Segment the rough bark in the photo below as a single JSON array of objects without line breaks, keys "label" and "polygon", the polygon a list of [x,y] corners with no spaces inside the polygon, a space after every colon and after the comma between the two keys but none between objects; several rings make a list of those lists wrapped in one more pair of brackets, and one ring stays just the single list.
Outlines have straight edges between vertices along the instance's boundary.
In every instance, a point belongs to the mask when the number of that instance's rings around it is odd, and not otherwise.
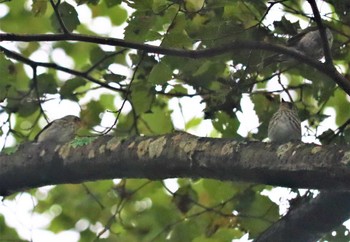
[{"label": "rough bark", "polygon": [[350,146],[330,145],[320,147],[312,144],[290,143],[280,145],[258,142],[240,142],[230,139],[218,139],[197,137],[181,132],[168,135],[149,137],[134,137],[125,139],[109,136],[101,137],[89,144],[74,148],[71,143],[60,146],[48,142],[43,144],[31,143],[22,144],[15,153],[10,155],[0,154],[0,194],[7,195],[15,191],[51,184],[72,183],[102,179],[119,178],[138,178],[161,179],[175,177],[193,177],[212,178],[222,180],[233,180],[299,188],[331,189],[337,192],[324,192],[311,202],[294,209],[260,236],[257,241],[312,241],[342,222],[350,216],[350,192],[344,191],[350,186],[350,169],[348,165],[350,160]]},{"label": "rough bark", "polygon": [[52,143],[39,144],[35,143],[28,143],[21,145],[15,153],[10,155],[0,154],[0,193],[4,194],[29,188],[52,184],[71,183],[79,183],[83,181],[116,178],[138,178],[161,179],[176,177],[193,177],[212,178],[222,180],[232,180],[299,188],[330,189],[346,190],[350,185],[350,169],[348,165],[350,158],[350,146],[341,146],[335,145],[325,146],[297,143],[289,143],[282,145],[277,145],[259,142],[239,142],[229,139],[202,138],[180,132],[174,134],[150,137],[134,137],[124,140],[120,138],[109,136],[100,137],[88,145],[74,148],[69,143],[59,147]]}]

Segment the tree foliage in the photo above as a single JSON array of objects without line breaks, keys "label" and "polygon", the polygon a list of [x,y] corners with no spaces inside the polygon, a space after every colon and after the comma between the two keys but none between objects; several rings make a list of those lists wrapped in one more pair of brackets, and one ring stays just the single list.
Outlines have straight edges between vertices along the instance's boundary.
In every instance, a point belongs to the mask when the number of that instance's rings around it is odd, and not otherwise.
[{"label": "tree foliage", "polygon": [[[0,3],[3,13],[0,20],[0,100],[1,133],[6,151],[15,144],[33,140],[50,112],[59,113],[67,110],[48,110],[51,101],[66,102],[81,109],[79,115],[85,124],[79,135],[102,135],[107,133],[121,137],[158,135],[171,133],[177,128],[170,103],[178,101],[180,110],[192,110],[186,103],[198,99],[205,107],[202,115],[185,121],[183,131],[193,131],[207,120],[211,122],[213,130],[204,135],[226,138],[263,140],[267,135],[267,125],[271,115],[277,110],[281,94],[292,99],[298,108],[305,129],[304,136],[319,140],[322,144],[348,142],[349,104],[347,96],[350,92],[347,81],[350,58],[349,47],[349,1],[318,1],[322,22],[315,11],[308,10],[314,1],[291,0],[287,1],[197,0],[103,0],[84,0],[60,1],[56,0],[4,1]],[[152,181],[140,179],[124,179],[89,182],[78,185],[57,185],[45,193],[41,189],[26,191],[34,197],[36,213],[49,214],[52,219],[47,229],[53,232],[73,230],[80,234],[80,241],[230,241],[249,233],[249,238],[255,238],[280,218],[279,207],[262,192],[273,188],[262,185],[204,179],[182,178],[169,185],[169,181]],[[326,26],[333,31],[334,43],[323,64],[289,52],[278,46],[307,26]],[[243,97],[249,97],[261,125],[242,138],[237,132],[241,124],[250,121],[239,119]],[[268,66],[263,65],[265,59],[277,52],[286,53],[302,59],[292,63],[274,63]],[[337,130],[321,128],[329,107],[334,110]],[[17,233],[0,218],[0,235],[9,240],[18,238]],[[349,232],[342,226],[336,236],[327,235],[327,240],[345,241],[343,234]],[[115,122],[102,126],[103,116],[113,117]],[[104,18],[103,28],[94,28],[93,24]],[[275,12],[282,13],[282,17],[275,17]],[[5,199],[19,199],[15,195]]]}]

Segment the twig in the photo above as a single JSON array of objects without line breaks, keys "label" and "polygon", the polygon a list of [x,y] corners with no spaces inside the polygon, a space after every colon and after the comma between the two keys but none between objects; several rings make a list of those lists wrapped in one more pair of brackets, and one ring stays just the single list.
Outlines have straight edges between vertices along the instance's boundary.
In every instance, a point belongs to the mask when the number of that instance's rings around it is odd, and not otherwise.
[{"label": "twig", "polygon": [[106,60],[117,55],[122,53],[126,51],[128,49],[122,49],[122,50],[108,54],[109,55],[106,55],[99,60],[95,63],[89,68],[85,71],[84,72],[86,75],[93,71],[98,65],[102,63]]},{"label": "twig", "polygon": [[118,111],[117,116],[115,119],[114,123],[103,133],[106,134],[117,124],[117,123],[119,119],[121,112],[124,107],[125,104],[128,99],[128,95],[130,92],[132,83],[134,80],[136,76],[136,74],[145,54],[144,52],[141,56],[141,57],[135,68],[129,84],[126,91],[125,97],[123,101],[121,106]]},{"label": "twig", "polygon": [[60,0],[58,0],[56,4],[55,4],[53,0],[50,0],[50,2],[55,14],[60,26],[61,26],[62,30],[65,34],[70,34],[70,33],[64,23],[62,18],[61,17],[59,9],[58,9],[60,4]]},{"label": "twig", "polygon": [[[37,66],[33,65],[31,65],[33,72],[33,78],[32,78],[34,85],[34,89],[38,105],[39,105],[40,112],[42,113],[46,121],[49,123],[48,117],[47,116],[44,111],[42,107],[42,104],[40,100],[39,90],[38,86],[37,77]],[[40,115],[38,118],[39,119]]]}]

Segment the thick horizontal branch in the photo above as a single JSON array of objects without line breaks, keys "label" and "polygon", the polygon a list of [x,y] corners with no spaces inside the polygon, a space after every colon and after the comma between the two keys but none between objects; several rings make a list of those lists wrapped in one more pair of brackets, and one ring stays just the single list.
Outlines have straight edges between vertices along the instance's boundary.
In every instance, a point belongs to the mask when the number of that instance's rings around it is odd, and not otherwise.
[{"label": "thick horizontal branch", "polygon": [[348,189],[350,185],[350,146],[319,146],[308,144],[292,144],[276,145],[259,142],[239,142],[229,139],[220,139],[196,137],[182,132],[169,135],[150,137],[136,137],[125,140],[110,136],[104,136],[85,146],[74,148],[68,144],[60,146],[48,142],[43,144],[31,143],[23,144],[13,155],[0,154],[0,194],[8,194],[14,191],[51,184],[76,183],[101,179],[122,178],[137,178],[160,179],[179,177],[197,177],[250,182],[291,187],[323,189]]},{"label": "thick horizontal branch", "polygon": [[333,65],[327,65],[312,59],[298,52],[286,47],[262,42],[242,40],[236,40],[230,43],[222,45],[218,47],[210,48],[202,50],[187,50],[162,47],[139,43],[129,42],[121,39],[86,35],[70,33],[71,34],[44,34],[24,35],[18,34],[0,33],[0,41],[18,41],[27,42],[50,41],[76,41],[100,44],[106,45],[123,47],[140,50],[150,53],[154,53],[172,56],[175,56],[191,58],[207,58],[229,53],[231,52],[252,49],[256,49],[269,51],[284,54],[294,58],[301,62],[309,65],[325,74],[335,81],[346,93],[350,95],[350,81],[348,80],[337,71]]}]

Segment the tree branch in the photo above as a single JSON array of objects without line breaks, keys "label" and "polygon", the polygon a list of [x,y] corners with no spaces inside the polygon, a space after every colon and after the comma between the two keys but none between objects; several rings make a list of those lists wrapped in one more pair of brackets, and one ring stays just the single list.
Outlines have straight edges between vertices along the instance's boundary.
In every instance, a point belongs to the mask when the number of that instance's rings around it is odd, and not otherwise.
[{"label": "tree branch", "polygon": [[23,56],[13,51],[11,51],[1,46],[0,47],[0,51],[4,53],[7,57],[21,62],[25,64],[29,65],[33,68],[40,66],[42,67],[49,68],[61,71],[87,80],[91,82],[99,85],[107,89],[124,93],[126,93],[127,92],[123,89],[114,87],[105,82],[100,81],[94,78],[89,75],[90,70],[81,72],[76,70],[64,67],[55,63],[41,62],[37,62]]},{"label": "tree branch", "polygon": [[8,194],[12,192],[34,187],[52,184],[73,183],[102,179],[121,178],[138,178],[161,179],[176,177],[195,177],[210,178],[222,180],[233,180],[258,183],[299,188],[332,189],[348,189],[350,184],[350,169],[348,165],[350,161],[350,146],[331,145],[327,146],[319,146],[308,144],[292,144],[276,145],[259,142],[239,142],[229,139],[220,139],[196,137],[183,132],[178,132],[174,134],[152,137],[136,137],[125,140],[110,136],[104,136],[97,139],[91,144],[81,147],[73,148],[68,144],[61,147],[55,147],[55,144],[47,142],[42,144],[32,143],[23,144],[13,155],[0,154],[0,194]]},{"label": "tree branch", "polygon": [[341,224],[350,217],[350,192],[321,192],[318,196],[309,203],[304,203],[295,209],[291,211],[277,222],[270,227],[253,242],[286,241],[296,241],[311,242],[316,241],[325,234]]},{"label": "tree branch", "polygon": [[311,6],[315,20],[319,29],[321,38],[322,40],[324,54],[326,62],[329,66],[332,66],[332,58],[330,48],[328,42],[327,34],[326,33],[326,29],[322,22],[321,16],[316,3],[315,0],[308,0],[310,6]]},{"label": "tree branch", "polygon": [[196,59],[212,57],[237,51],[240,51],[248,49],[264,50],[284,54],[296,59],[300,62],[307,64],[328,76],[332,79],[350,96],[350,81],[335,69],[333,65],[324,64],[289,48],[283,46],[262,42],[242,40],[233,41],[233,42],[216,47],[200,50],[187,50],[154,46],[146,44],[125,41],[125,40],[114,38],[102,37],[79,34],[72,33],[68,34],[40,34],[28,35],[0,33],[0,41],[20,41],[27,42],[50,41],[77,41],[123,47],[133,49],[142,50],[148,53],[154,53],[172,56],[184,57]]},{"label": "tree branch", "polygon": [[176,177],[197,177],[270,184],[282,186],[323,189],[328,189],[334,192],[322,192],[318,198],[291,211],[259,237],[257,241],[312,241],[342,222],[350,216],[350,192],[344,191],[349,189],[350,181],[350,145],[331,145],[321,146],[300,143],[277,145],[259,142],[238,142],[231,139],[220,139],[196,137],[183,132],[168,135],[151,137],[135,137],[125,140],[111,136],[102,136],[86,146],[74,148],[69,144],[58,146],[52,143],[24,143],[13,155],[0,154],[0,195],[8,195],[16,191],[50,184],[77,183],[101,179],[122,178],[135,178],[162,179]]}]

